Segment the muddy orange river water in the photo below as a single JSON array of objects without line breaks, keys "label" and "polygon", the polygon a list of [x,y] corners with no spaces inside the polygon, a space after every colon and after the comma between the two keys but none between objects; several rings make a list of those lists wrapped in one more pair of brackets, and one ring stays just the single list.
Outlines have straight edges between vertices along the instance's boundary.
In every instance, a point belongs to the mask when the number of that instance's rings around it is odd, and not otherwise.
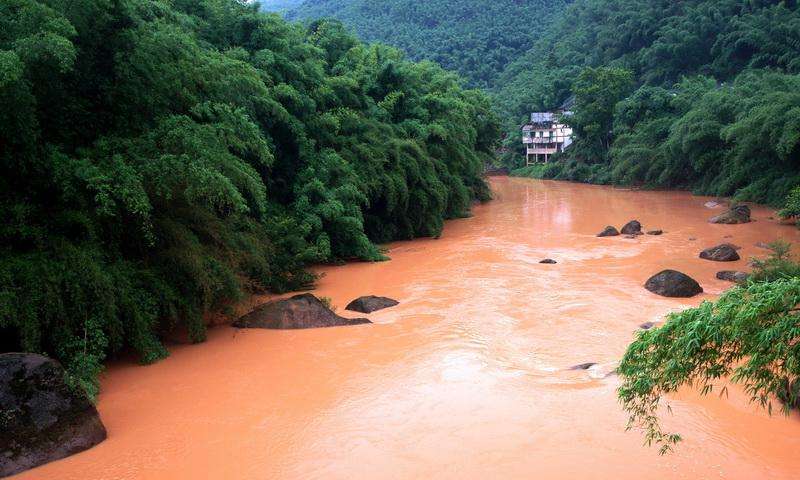
[{"label": "muddy orange river water", "polygon": [[[369,315],[375,325],[296,331],[213,329],[206,344],[176,347],[169,358],[152,366],[113,364],[104,376],[98,408],[110,434],[108,440],[93,449],[20,475],[20,479],[574,479],[795,479],[800,477],[800,417],[767,416],[734,387],[729,397],[702,397],[687,390],[668,400],[673,411],[664,424],[686,438],[671,455],[660,456],[656,448],[644,446],[640,432],[625,432],[626,417],[614,395],[620,379],[610,373],[642,322],[661,320],[666,313],[713,298],[731,285],[714,278],[721,269],[746,269],[746,258],[767,253],[755,244],[780,238],[800,242],[796,229],[771,220],[772,210],[754,208],[755,223],[734,226],[710,225],[706,219],[722,210],[704,206],[709,199],[684,193],[624,191],[605,187],[498,177],[491,181],[497,199],[474,209],[474,217],[447,222],[442,238],[389,244],[391,261],[326,267],[316,295],[330,297],[341,315],[350,299],[369,293],[397,298],[401,305]],[[707,293],[689,300],[664,299],[641,288],[648,277],[667,267],[695,276]],[[664,229],[664,236],[595,238],[605,225],[621,225],[636,217],[649,229]],[[728,265],[698,259],[699,250],[723,242],[740,244],[743,260]],[[568,366],[593,361],[600,365],[587,371],[569,371]],[[544,257],[559,261],[555,266],[538,264]]]}]

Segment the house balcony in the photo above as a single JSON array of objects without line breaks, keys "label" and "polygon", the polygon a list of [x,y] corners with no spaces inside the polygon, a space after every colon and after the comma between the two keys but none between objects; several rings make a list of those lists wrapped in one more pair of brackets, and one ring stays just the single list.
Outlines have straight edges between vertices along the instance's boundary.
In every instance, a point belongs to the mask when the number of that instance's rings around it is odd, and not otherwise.
[{"label": "house balcony", "polygon": [[551,155],[556,153],[559,151],[557,147],[546,148],[540,147],[527,147],[527,155],[543,155],[541,154]]}]

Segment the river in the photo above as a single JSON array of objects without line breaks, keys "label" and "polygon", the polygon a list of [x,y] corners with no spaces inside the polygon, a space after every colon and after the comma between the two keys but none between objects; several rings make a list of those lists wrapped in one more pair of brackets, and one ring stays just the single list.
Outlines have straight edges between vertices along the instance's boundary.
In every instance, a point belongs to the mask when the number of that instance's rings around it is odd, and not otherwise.
[{"label": "river", "polygon": [[[610,373],[642,322],[660,320],[666,313],[713,298],[731,285],[714,278],[718,269],[746,269],[746,258],[767,253],[755,244],[781,238],[796,242],[800,239],[796,229],[778,224],[766,208],[753,208],[755,223],[732,226],[708,224],[706,219],[722,210],[703,206],[710,199],[679,192],[648,192],[527,179],[493,178],[494,201],[476,207],[472,218],[449,221],[441,238],[389,244],[390,262],[325,267],[316,295],[330,297],[341,315],[350,299],[369,293],[397,298],[401,305],[369,315],[375,325],[296,331],[213,329],[206,344],[174,347],[170,358],[149,367],[117,362],[104,374],[98,408],[110,434],[108,440],[91,450],[19,475],[18,479],[532,479],[797,479],[800,473],[800,417],[767,416],[734,387],[729,398],[703,397],[687,390],[669,399],[673,412],[664,424],[686,438],[671,455],[659,456],[656,447],[645,447],[639,431],[625,431],[625,417],[614,394],[620,380]],[[665,268],[678,269],[696,278],[707,292],[690,300],[664,299],[641,288],[647,277]],[[619,226],[636,217],[648,229],[664,229],[664,236],[598,238],[594,235],[607,225]],[[699,250],[724,242],[740,244],[743,261],[723,264],[698,259]],[[567,370],[571,365],[596,361],[600,366],[586,371]],[[556,259],[557,265],[538,264],[544,258]]]}]

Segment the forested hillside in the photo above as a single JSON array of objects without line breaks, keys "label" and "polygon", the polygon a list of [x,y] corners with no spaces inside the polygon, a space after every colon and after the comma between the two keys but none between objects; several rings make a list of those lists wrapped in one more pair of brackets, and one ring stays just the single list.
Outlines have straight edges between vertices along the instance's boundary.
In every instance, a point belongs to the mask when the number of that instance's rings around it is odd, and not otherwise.
[{"label": "forested hillside", "polygon": [[458,79],[433,64],[409,64],[395,48],[362,45],[335,23],[315,23],[306,29],[233,0],[5,0],[0,6],[0,207],[0,343],[3,349],[45,352],[62,361],[75,379],[93,392],[97,373],[107,355],[131,348],[147,363],[167,354],[158,336],[178,324],[186,324],[194,341],[204,339],[203,313],[221,309],[249,291],[298,289],[314,280],[303,268],[311,262],[383,258],[375,242],[440,234],[444,219],[467,215],[473,201],[488,199],[488,188],[479,175],[499,132],[485,94],[461,89]]},{"label": "forested hillside", "polygon": [[[516,128],[529,111],[553,108],[570,95],[576,95],[576,115],[571,121],[581,138],[555,165],[524,170],[521,174],[603,183],[637,184],[651,187],[688,188],[696,192],[780,205],[791,188],[800,184],[800,37],[800,12],[795,1],[743,0],[694,0],[679,2],[648,0],[577,0],[525,55],[509,67],[498,80],[499,109],[505,114],[510,135],[506,143],[515,152],[520,151]],[[513,154],[504,159],[512,166],[520,165],[521,156]]]},{"label": "forested hillside", "polygon": [[289,18],[307,21],[324,17],[331,17],[339,19],[366,41],[384,42],[402,49],[414,60],[428,59],[438,63],[446,69],[459,72],[473,86],[491,88],[497,84],[498,77],[505,68],[528,50],[554,18],[558,17],[570,0],[535,0],[529,1],[507,0],[490,1],[480,0],[435,0],[422,2],[413,0],[387,0],[378,2],[369,0],[308,0],[289,14]]}]

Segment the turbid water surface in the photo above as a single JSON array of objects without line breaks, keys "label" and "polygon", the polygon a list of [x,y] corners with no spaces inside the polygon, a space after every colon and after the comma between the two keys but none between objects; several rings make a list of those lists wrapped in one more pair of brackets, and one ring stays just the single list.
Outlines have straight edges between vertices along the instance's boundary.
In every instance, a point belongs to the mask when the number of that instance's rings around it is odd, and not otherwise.
[{"label": "turbid water surface", "polygon": [[[729,398],[701,397],[687,390],[669,401],[674,413],[665,423],[686,437],[675,453],[665,456],[643,445],[640,433],[625,431],[625,417],[615,396],[619,378],[608,375],[643,321],[659,321],[666,313],[713,298],[731,285],[714,278],[719,269],[746,269],[746,260],[725,265],[698,259],[699,250],[725,241],[740,245],[743,259],[767,253],[755,244],[782,238],[796,242],[800,239],[795,229],[769,219],[773,211],[755,207],[753,224],[731,226],[707,224],[707,219],[722,210],[705,207],[708,198],[669,192],[637,192],[595,186],[497,177],[491,181],[497,199],[475,208],[473,218],[449,221],[441,238],[390,244],[388,262],[326,267],[316,295],[330,297],[341,315],[350,299],[369,293],[397,298],[401,305],[371,314],[374,325],[298,331],[213,329],[204,345],[174,347],[171,357],[151,367],[115,363],[104,376],[98,407],[110,434],[107,441],[88,451],[25,473],[19,479],[546,479],[797,479],[800,473],[800,417],[770,417],[749,403],[740,390],[733,389]],[[667,267],[695,276],[707,293],[690,300],[664,299],[641,288],[648,277]],[[598,238],[594,235],[608,224],[619,226],[636,217],[649,229],[664,229],[664,236]],[[588,361],[600,365],[587,371],[569,371],[570,366]],[[544,257],[559,261],[555,266],[538,264]]]}]

